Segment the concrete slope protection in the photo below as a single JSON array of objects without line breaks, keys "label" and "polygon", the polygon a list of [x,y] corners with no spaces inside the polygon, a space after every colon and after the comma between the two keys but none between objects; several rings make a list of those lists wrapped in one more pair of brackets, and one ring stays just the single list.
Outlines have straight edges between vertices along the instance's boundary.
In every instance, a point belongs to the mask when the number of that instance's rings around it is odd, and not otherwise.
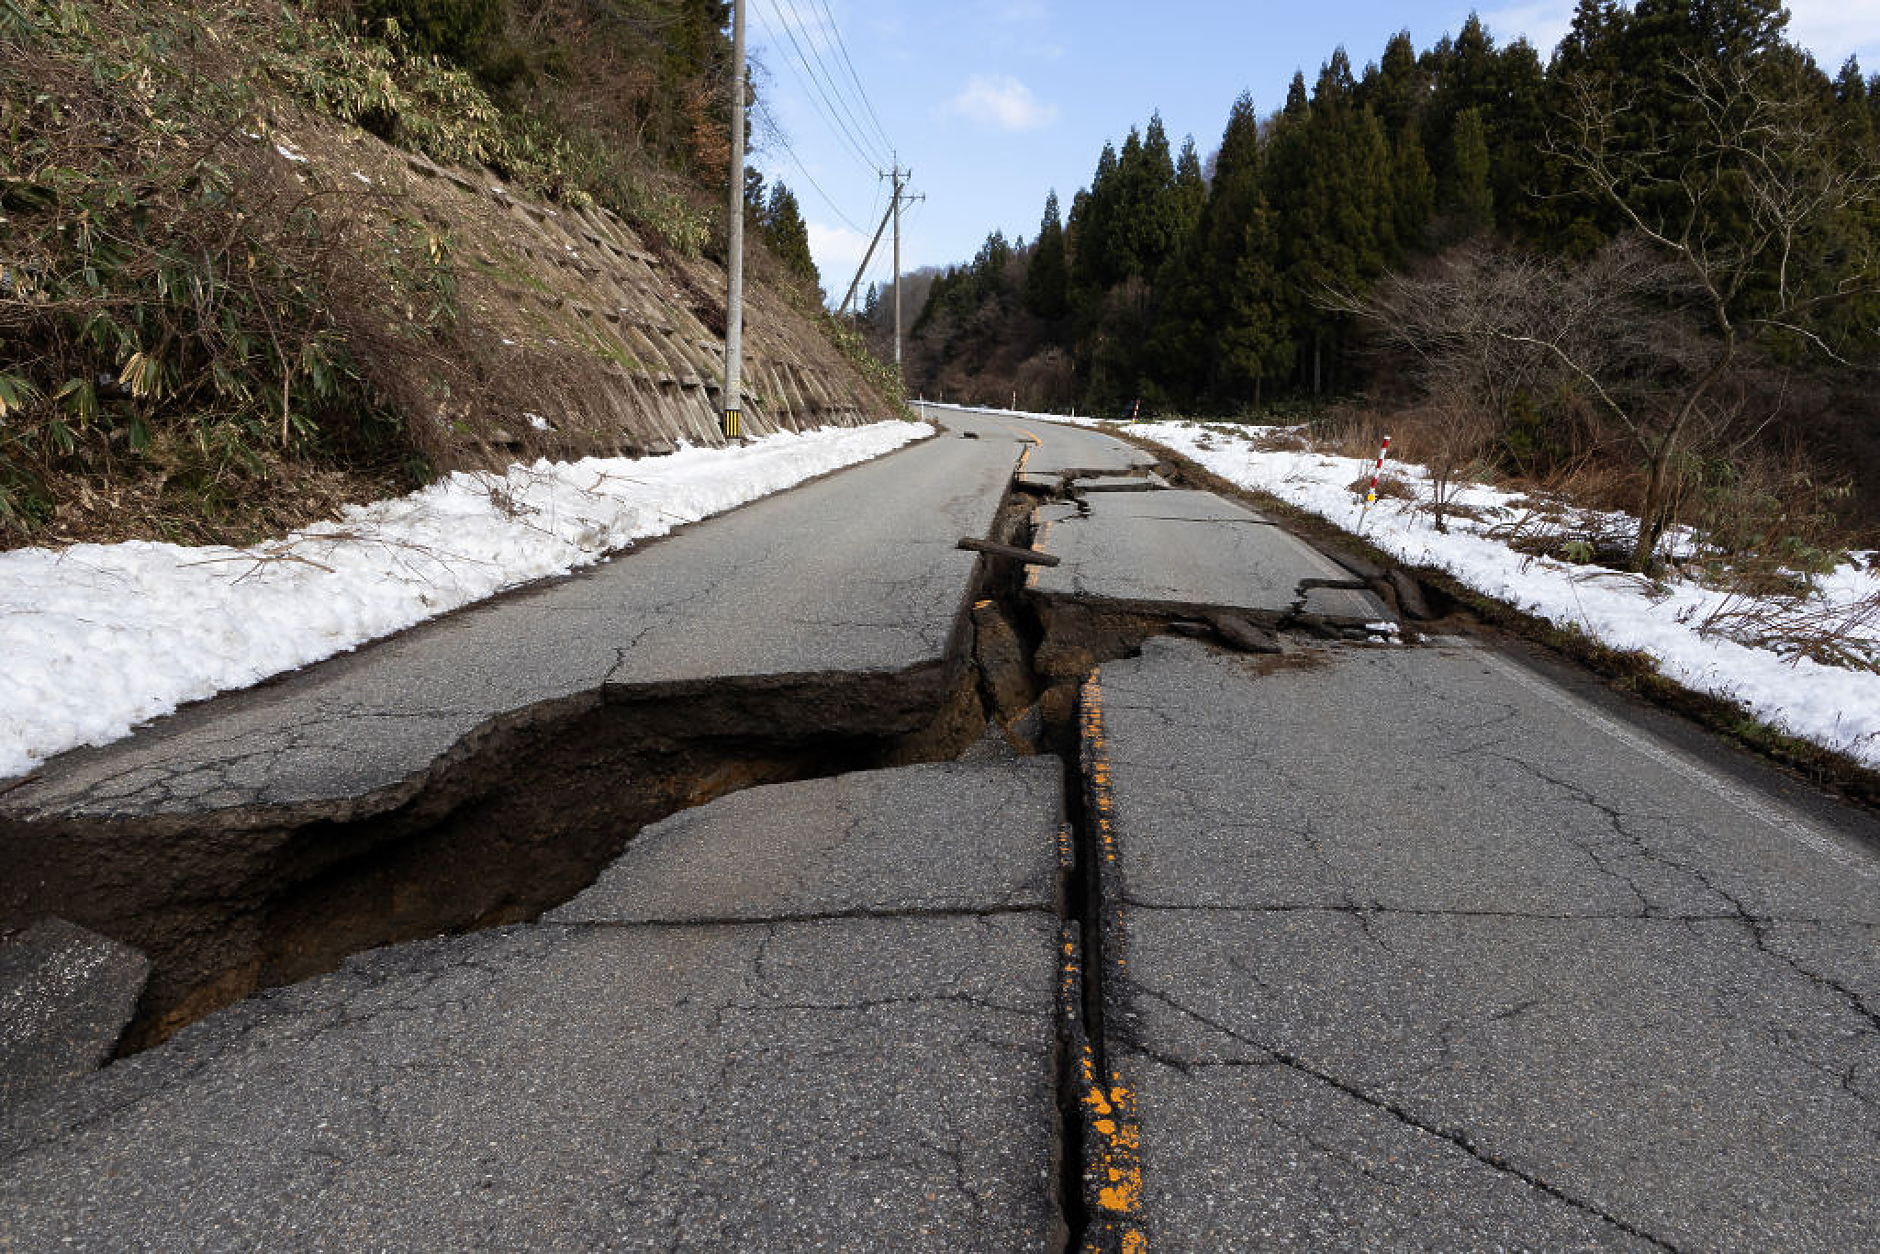
[{"label": "concrete slope protection", "polygon": [[1162,639],[1135,660],[1107,664],[1086,692],[1088,740],[1107,786],[1105,1054],[1140,1117],[1141,1227],[1153,1248],[1194,1250],[1297,1245],[1842,1249],[1868,1244],[1880,1218],[1880,961],[1880,861],[1740,794],[1676,752],[1616,725],[1507,661],[1478,648],[1317,650],[1255,661]]},{"label": "concrete slope protection", "polygon": [[975,766],[922,766],[750,790],[654,825],[592,890],[539,924],[374,951],[331,975],[244,1003],[0,1126],[0,1247],[145,1249],[282,1247],[1044,1250],[1063,1241],[1055,1192],[1060,772],[1053,758]]}]

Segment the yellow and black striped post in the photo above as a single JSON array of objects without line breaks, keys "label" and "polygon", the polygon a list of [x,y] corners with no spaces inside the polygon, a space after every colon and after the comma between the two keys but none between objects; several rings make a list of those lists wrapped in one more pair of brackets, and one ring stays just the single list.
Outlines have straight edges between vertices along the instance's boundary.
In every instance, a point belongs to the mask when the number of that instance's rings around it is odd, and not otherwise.
[{"label": "yellow and black striped post", "polygon": [[731,408],[724,411],[723,420],[723,433],[727,439],[737,439],[741,437],[741,411],[736,408]]}]

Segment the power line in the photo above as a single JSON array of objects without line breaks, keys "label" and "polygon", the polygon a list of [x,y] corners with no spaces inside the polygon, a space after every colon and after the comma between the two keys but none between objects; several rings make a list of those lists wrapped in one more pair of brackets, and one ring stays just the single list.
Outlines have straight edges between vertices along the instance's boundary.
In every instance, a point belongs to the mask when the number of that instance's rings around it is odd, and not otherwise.
[{"label": "power line", "polygon": [[848,53],[837,24],[826,0],[817,0],[827,20],[838,50],[854,84],[867,116],[873,124],[876,133],[891,152],[896,148],[885,130]]},{"label": "power line", "polygon": [[[831,100],[847,117],[853,128],[852,133],[878,159],[881,154],[843,89],[825,61],[817,39],[797,8],[794,0],[770,0],[773,11],[784,24],[786,31],[813,75],[820,73],[820,85],[827,88],[825,99]],[[803,30],[807,49],[794,38],[797,29]],[[839,39],[831,21],[831,35]],[[813,60],[814,66],[807,65]]]},{"label": "power line", "polygon": [[[841,88],[818,46],[818,40],[809,34],[809,27],[803,20],[794,0],[770,0],[781,20],[786,5],[792,29],[803,28],[808,46],[808,55],[814,59],[816,69],[821,71],[822,81],[829,89],[836,103],[840,105],[857,132],[867,139],[866,128],[850,103],[848,94]],[[828,15],[829,29],[832,36],[840,46],[840,34],[835,28],[833,17]],[[886,151],[892,154],[894,145],[888,141]],[[825,15],[829,14],[826,3],[822,5]]]},{"label": "power line", "polygon": [[866,229],[856,224],[812,176],[803,161],[790,144],[765,103],[760,98],[758,106],[768,122],[779,143],[808,184],[843,222],[859,234],[866,234]]},{"label": "power line", "polygon": [[[816,77],[790,23],[785,19],[773,0],[772,11],[792,47],[796,50],[797,60],[791,67],[793,75],[811,92],[810,103],[857,158],[864,168],[877,169],[883,163],[841,118],[837,107]],[[759,10],[759,18],[780,54],[783,49]]]},{"label": "power line", "polygon": [[826,104],[822,103],[806,77],[806,71],[789,58],[787,51],[771,29],[761,10],[753,7],[752,11],[765,31],[769,43],[788,66],[793,77],[805,91],[805,95],[812,108],[846,146],[849,154],[865,169],[874,169],[877,163],[847,132],[829,110]]}]

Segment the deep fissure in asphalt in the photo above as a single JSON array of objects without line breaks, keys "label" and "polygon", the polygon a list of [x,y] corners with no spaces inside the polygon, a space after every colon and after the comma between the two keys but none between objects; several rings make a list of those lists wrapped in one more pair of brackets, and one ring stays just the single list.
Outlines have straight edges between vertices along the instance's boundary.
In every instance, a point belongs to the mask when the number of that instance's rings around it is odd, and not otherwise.
[{"label": "deep fissure in asphalt", "polygon": [[[944,663],[891,674],[806,674],[629,687],[611,686],[508,714],[471,733],[420,775],[370,796],[284,807],[241,807],[200,815],[20,823],[5,834],[23,881],[35,883],[35,907],[133,944],[151,957],[153,971],[136,1016],[119,1043],[120,1056],[158,1044],[183,1027],[260,989],[288,984],[334,969],[351,955],[382,945],[527,921],[583,890],[641,829],[674,813],[747,788],[955,758],[987,728],[970,610],[962,612]],[[1009,492],[994,533],[1011,540],[1029,513],[1027,504]],[[997,564],[984,562],[967,606],[983,602]]]},{"label": "deep fissure in asphalt", "polygon": [[[1060,905],[1069,950],[1062,954],[1064,993],[1059,1005],[1057,1077],[1058,1201],[1066,1231],[1066,1249],[1083,1249],[1092,1234],[1095,1159],[1086,1101],[1092,1076],[1108,1076],[1103,1014],[1106,963],[1097,826],[1090,811],[1092,795],[1079,709],[1082,686],[1099,665],[1136,654],[1144,637],[1169,629],[1167,619],[1082,613],[1082,607],[1043,603],[1027,591],[1024,568],[1010,561],[991,561],[975,620],[975,664],[987,713],[994,722],[1033,727],[1035,751],[1055,755],[1062,764],[1066,834]],[[1002,512],[998,540],[1022,549],[1032,545],[1031,501],[1020,497]],[[1016,661],[1023,665],[1027,683],[997,678]],[[1014,691],[1022,691],[1029,708],[1018,709]]]},{"label": "deep fissure in asphalt", "polygon": [[[130,1054],[261,988],[289,984],[335,968],[353,954],[385,944],[528,921],[586,888],[646,825],[745,788],[958,757],[973,746],[1060,758],[1066,824],[1059,910],[1067,944],[1057,1034],[1057,1197],[1067,1248],[1080,1248],[1094,1224],[1092,1131],[1085,1103],[1092,1075],[1109,1076],[1104,1040],[1105,925],[1079,693],[1098,665],[1135,654],[1147,636],[1206,625],[1032,594],[1020,562],[986,557],[944,664],[891,675],[814,674],[639,687],[609,687],[508,715],[471,734],[419,777],[374,796],[274,810],[232,809],[202,818],[56,824],[23,835],[16,844],[37,844],[52,892],[48,910],[136,944],[153,958],[153,979],[120,1051]],[[1000,511],[992,539],[1029,548],[1033,499],[1012,491]]]},{"label": "deep fissure in asphalt", "polygon": [[524,711],[479,729],[416,780],[350,802],[120,821],[80,820],[20,825],[6,835],[24,881],[37,884],[38,908],[133,944],[152,958],[152,977],[118,1053],[134,1053],[258,989],[292,983],[335,968],[350,955],[381,945],[526,921],[584,889],[645,825],[744,788],[953,757],[982,730],[970,656],[958,649],[951,664],[892,675],[811,675],[601,692]]}]

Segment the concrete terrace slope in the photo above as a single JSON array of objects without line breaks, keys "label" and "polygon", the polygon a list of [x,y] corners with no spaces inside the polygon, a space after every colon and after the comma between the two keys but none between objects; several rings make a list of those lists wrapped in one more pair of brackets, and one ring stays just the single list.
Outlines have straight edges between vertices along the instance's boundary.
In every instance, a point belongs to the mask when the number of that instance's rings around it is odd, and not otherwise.
[{"label": "concrete terrace slope", "polygon": [[1107,664],[1086,696],[1088,738],[1113,858],[1101,867],[1106,908],[1104,1049],[1140,1117],[1141,1221],[1153,1249],[1331,1244],[1373,1247],[1857,1248],[1870,1245],[1880,1217],[1880,950],[1880,859],[1737,788],[1646,733],[1623,727],[1487,649],[1322,649],[1256,661],[1167,640],[1150,642],[1140,659]]},{"label": "concrete terrace slope", "polygon": [[[752,790],[649,827],[613,874],[553,922],[371,952],[324,978],[244,1002],[0,1125],[0,1248],[217,1249],[270,1247],[1046,1250],[1062,1242],[1055,1176],[1060,776],[1053,759],[984,766],[927,766]],[[769,875],[778,846],[793,852],[782,878]]]},{"label": "concrete terrace slope", "polygon": [[[538,430],[523,413],[475,423],[483,437],[515,457],[669,452],[678,442],[719,445],[726,281],[722,268],[704,257],[684,255],[605,210],[551,206],[517,193],[487,170],[446,167],[386,144],[366,132],[312,116],[285,119],[258,147],[281,144],[297,153],[279,158],[317,203],[340,203],[369,222],[418,219],[449,230],[459,332],[476,343],[490,375],[528,381],[526,409],[545,424]],[[752,273],[745,290],[743,423],[747,434],[866,423],[889,415],[888,402],[837,349],[800,304]],[[414,355],[407,368],[425,371],[422,355]]]}]

